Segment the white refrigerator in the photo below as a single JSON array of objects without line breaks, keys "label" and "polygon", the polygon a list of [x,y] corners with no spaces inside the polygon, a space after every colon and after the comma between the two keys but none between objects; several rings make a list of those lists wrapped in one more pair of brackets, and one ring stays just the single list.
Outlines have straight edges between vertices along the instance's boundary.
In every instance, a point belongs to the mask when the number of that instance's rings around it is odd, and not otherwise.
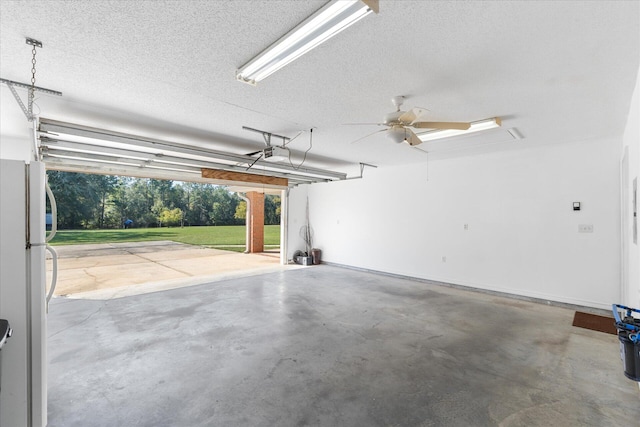
[{"label": "white refrigerator", "polygon": [[34,161],[28,163],[21,161],[0,159],[0,318],[8,320],[13,331],[13,336],[7,340],[2,349],[0,400],[0,427],[44,427],[47,423],[46,305],[45,226],[45,168],[43,163]]}]

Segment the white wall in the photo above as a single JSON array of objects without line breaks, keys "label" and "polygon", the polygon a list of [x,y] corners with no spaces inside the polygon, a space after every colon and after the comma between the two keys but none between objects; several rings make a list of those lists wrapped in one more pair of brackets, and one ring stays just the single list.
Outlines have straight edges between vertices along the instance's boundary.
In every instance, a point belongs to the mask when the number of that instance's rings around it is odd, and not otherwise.
[{"label": "white wall", "polygon": [[0,159],[20,160],[28,162],[32,160],[32,151],[30,145],[33,143],[28,138],[6,137],[0,136]]},{"label": "white wall", "polygon": [[32,159],[32,123],[27,120],[6,85],[0,84],[0,158],[7,159],[29,161]]},{"label": "white wall", "polygon": [[[308,188],[312,226],[315,231],[315,246],[323,250],[323,261],[362,268],[557,301],[609,309],[620,297],[620,199],[619,182],[620,140],[598,140],[544,146],[478,156],[429,162],[427,175],[426,164],[366,170],[364,179],[312,185]],[[304,191],[291,192],[291,205],[300,205]],[[594,233],[578,233],[578,224],[593,224]],[[574,212],[571,206],[574,201],[582,202],[582,211]]]},{"label": "white wall", "polygon": [[292,260],[294,252],[298,250],[305,251],[306,246],[304,241],[300,236],[300,228],[305,225],[307,192],[309,185],[302,185],[291,189],[290,188],[289,193],[287,209],[287,225],[288,229],[287,238],[287,260]]},{"label": "white wall", "polygon": [[640,99],[639,95],[640,73],[639,69],[638,77],[632,98],[629,116],[623,139],[623,145],[626,147],[628,155],[628,174],[622,177],[623,190],[627,194],[628,205],[623,207],[629,220],[625,225],[623,232],[623,239],[626,239],[626,245],[628,249],[627,255],[624,260],[624,267],[627,278],[625,293],[624,304],[630,306],[640,308],[640,252],[638,244],[634,244],[632,238],[632,204],[633,179],[638,177],[638,184],[640,187]]}]

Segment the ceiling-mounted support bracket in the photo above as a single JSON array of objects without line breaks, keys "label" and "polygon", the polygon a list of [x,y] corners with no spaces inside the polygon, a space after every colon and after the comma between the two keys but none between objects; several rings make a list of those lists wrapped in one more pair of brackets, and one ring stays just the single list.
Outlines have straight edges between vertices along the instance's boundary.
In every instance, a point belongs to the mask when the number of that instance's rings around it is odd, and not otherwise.
[{"label": "ceiling-mounted support bracket", "polygon": [[376,167],[378,166],[361,162],[359,163],[360,171],[360,175],[358,176],[345,178],[347,179],[345,180],[362,179],[363,177],[363,172],[365,167],[367,167],[378,168]]},{"label": "ceiling-mounted support bracket", "polygon": [[284,136],[265,131],[243,126],[242,129],[262,134],[263,137],[267,146],[271,146],[271,138],[273,137],[282,139],[283,143],[282,144],[283,146],[287,144],[291,139],[291,138]]},{"label": "ceiling-mounted support bracket", "polygon": [[363,176],[363,172],[365,167],[377,168],[377,166],[375,165],[365,163],[361,162],[359,163],[360,167],[360,178],[364,177]]},{"label": "ceiling-mounted support bracket", "polygon": [[13,96],[22,110],[28,121],[32,121],[34,116],[30,113],[12,84],[11,83],[7,83],[7,85]]},{"label": "ceiling-mounted support bracket", "polygon": [[[0,79],[0,83],[5,83],[9,88],[12,94],[25,115],[28,121],[34,121],[33,106],[34,98],[34,94],[36,91],[61,96],[61,92],[51,90],[38,87],[35,86],[36,78],[36,47],[41,48],[43,47],[42,41],[30,38],[26,38],[26,44],[33,46],[32,53],[31,84],[26,84],[4,79]],[[28,91],[28,105],[26,106],[16,91],[15,87],[26,88]]]},{"label": "ceiling-mounted support bracket", "polygon": [[[31,84],[27,84],[14,81],[0,78],[0,83],[4,83],[8,85],[12,85],[16,87],[28,89],[32,88]],[[34,88],[35,92],[40,92],[52,95],[62,96],[62,92],[36,86]]]},{"label": "ceiling-mounted support bracket", "polygon": [[[3,83],[7,85],[15,99],[25,115],[28,121],[33,121],[33,114],[29,112],[29,111],[20,97],[15,88],[17,87],[22,88],[28,89],[32,89],[32,86],[28,84],[22,83],[0,78],[0,83]],[[33,89],[36,92],[40,92],[58,96],[62,96],[61,92],[35,86]]]},{"label": "ceiling-mounted support bracket", "polygon": [[26,44],[36,47],[42,48],[43,46],[42,42],[39,41],[31,38],[26,38]]}]

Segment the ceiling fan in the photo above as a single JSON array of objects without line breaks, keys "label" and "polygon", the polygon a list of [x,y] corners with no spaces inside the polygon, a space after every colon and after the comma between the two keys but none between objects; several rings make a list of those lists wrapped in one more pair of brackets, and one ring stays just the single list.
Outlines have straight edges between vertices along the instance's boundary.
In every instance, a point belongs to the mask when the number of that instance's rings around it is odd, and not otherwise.
[{"label": "ceiling fan", "polygon": [[352,142],[357,142],[379,132],[386,132],[387,136],[395,142],[400,143],[406,141],[409,145],[414,146],[421,144],[422,140],[416,135],[414,129],[445,129],[466,130],[470,128],[471,124],[466,122],[434,122],[420,121],[419,117],[427,110],[418,108],[414,108],[408,111],[402,111],[401,108],[405,98],[404,96],[397,96],[392,98],[392,102],[396,108],[395,112],[388,113],[384,118],[384,123],[375,123],[380,126],[386,126],[387,129],[380,130]]}]

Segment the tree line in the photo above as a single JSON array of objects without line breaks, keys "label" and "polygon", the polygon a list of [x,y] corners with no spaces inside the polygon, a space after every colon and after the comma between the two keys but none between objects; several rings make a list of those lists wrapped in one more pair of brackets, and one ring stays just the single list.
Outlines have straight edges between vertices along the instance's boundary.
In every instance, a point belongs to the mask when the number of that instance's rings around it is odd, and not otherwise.
[{"label": "tree line", "polygon": [[[134,227],[189,226],[214,225],[245,225],[246,203],[237,194],[230,192],[223,186],[209,184],[77,173],[57,171],[48,171],[48,182],[56,200],[58,229],[100,229]],[[265,195],[265,225],[280,224],[280,196]]]}]

